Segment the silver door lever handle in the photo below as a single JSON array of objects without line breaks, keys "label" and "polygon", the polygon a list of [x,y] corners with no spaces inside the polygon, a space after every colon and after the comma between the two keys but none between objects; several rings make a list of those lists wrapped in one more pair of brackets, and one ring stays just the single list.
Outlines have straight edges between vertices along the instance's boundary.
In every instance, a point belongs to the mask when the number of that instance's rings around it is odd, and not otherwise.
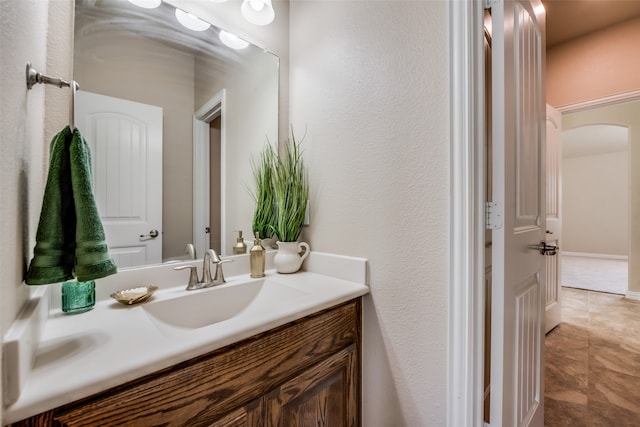
[{"label": "silver door lever handle", "polygon": [[157,229],[156,231],[155,229],[148,232],[150,233],[145,235],[141,235],[138,237],[142,238],[147,237],[154,238],[158,237],[159,233]]},{"label": "silver door lever handle", "polygon": [[559,246],[557,245],[548,245],[545,241],[541,241],[539,245],[533,245],[531,248],[539,251],[541,255],[551,256],[556,255],[558,250],[559,250]]}]

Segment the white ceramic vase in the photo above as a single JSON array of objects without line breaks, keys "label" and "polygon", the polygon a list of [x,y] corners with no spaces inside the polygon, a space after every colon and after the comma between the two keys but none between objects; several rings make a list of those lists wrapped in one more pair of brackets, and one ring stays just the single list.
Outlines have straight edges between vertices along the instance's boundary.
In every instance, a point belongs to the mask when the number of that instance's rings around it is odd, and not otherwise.
[{"label": "white ceramic vase", "polygon": [[283,242],[277,241],[278,250],[274,257],[274,264],[278,273],[296,273],[301,267],[302,263],[309,254],[310,248],[308,244],[304,242]]}]

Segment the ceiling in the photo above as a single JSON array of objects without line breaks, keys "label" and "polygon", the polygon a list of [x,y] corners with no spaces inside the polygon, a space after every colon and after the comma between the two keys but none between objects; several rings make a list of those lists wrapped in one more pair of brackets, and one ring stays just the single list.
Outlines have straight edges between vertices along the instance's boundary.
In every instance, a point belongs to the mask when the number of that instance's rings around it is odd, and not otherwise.
[{"label": "ceiling", "polygon": [[541,0],[547,13],[546,24],[547,48],[604,28],[640,16],[640,1],[636,0]]},{"label": "ceiling", "polygon": [[[640,16],[640,0],[542,0],[546,13],[546,44],[548,48],[625,21]],[[616,126],[594,125],[579,128],[563,132],[562,154],[564,158],[571,158],[617,152],[627,150],[628,129]]]}]

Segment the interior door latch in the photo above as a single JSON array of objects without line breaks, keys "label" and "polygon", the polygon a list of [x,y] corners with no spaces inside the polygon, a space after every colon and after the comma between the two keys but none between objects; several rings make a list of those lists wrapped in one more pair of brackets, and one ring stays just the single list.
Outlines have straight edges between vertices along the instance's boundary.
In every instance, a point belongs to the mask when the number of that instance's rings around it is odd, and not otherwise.
[{"label": "interior door latch", "polygon": [[541,255],[551,256],[556,255],[558,250],[559,250],[559,246],[557,245],[550,245],[545,242],[546,241],[541,241],[539,245],[535,245],[531,248],[539,251]]},{"label": "interior door latch", "polygon": [[141,238],[155,238],[159,236],[159,234],[158,230],[152,229],[154,230],[150,230],[148,234],[138,236]]}]

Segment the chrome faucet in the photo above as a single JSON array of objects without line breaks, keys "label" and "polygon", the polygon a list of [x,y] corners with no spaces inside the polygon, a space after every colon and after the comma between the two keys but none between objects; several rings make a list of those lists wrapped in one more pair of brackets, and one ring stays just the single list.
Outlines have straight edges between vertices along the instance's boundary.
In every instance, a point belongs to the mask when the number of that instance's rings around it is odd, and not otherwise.
[{"label": "chrome faucet", "polygon": [[[205,253],[203,259],[203,273],[202,280],[199,280],[196,266],[190,265],[175,267],[174,270],[190,269],[190,274],[188,284],[185,290],[192,290],[205,288],[226,283],[222,268],[222,264],[233,260],[222,260],[216,252],[212,249],[208,249]],[[216,268],[215,273],[212,278],[211,269],[211,263],[216,264]]]},{"label": "chrome faucet", "polygon": [[213,286],[213,281],[211,273],[211,262],[217,263],[221,261],[220,257],[216,253],[213,249],[208,249],[205,253],[203,259],[203,277],[202,279],[204,287]]}]

